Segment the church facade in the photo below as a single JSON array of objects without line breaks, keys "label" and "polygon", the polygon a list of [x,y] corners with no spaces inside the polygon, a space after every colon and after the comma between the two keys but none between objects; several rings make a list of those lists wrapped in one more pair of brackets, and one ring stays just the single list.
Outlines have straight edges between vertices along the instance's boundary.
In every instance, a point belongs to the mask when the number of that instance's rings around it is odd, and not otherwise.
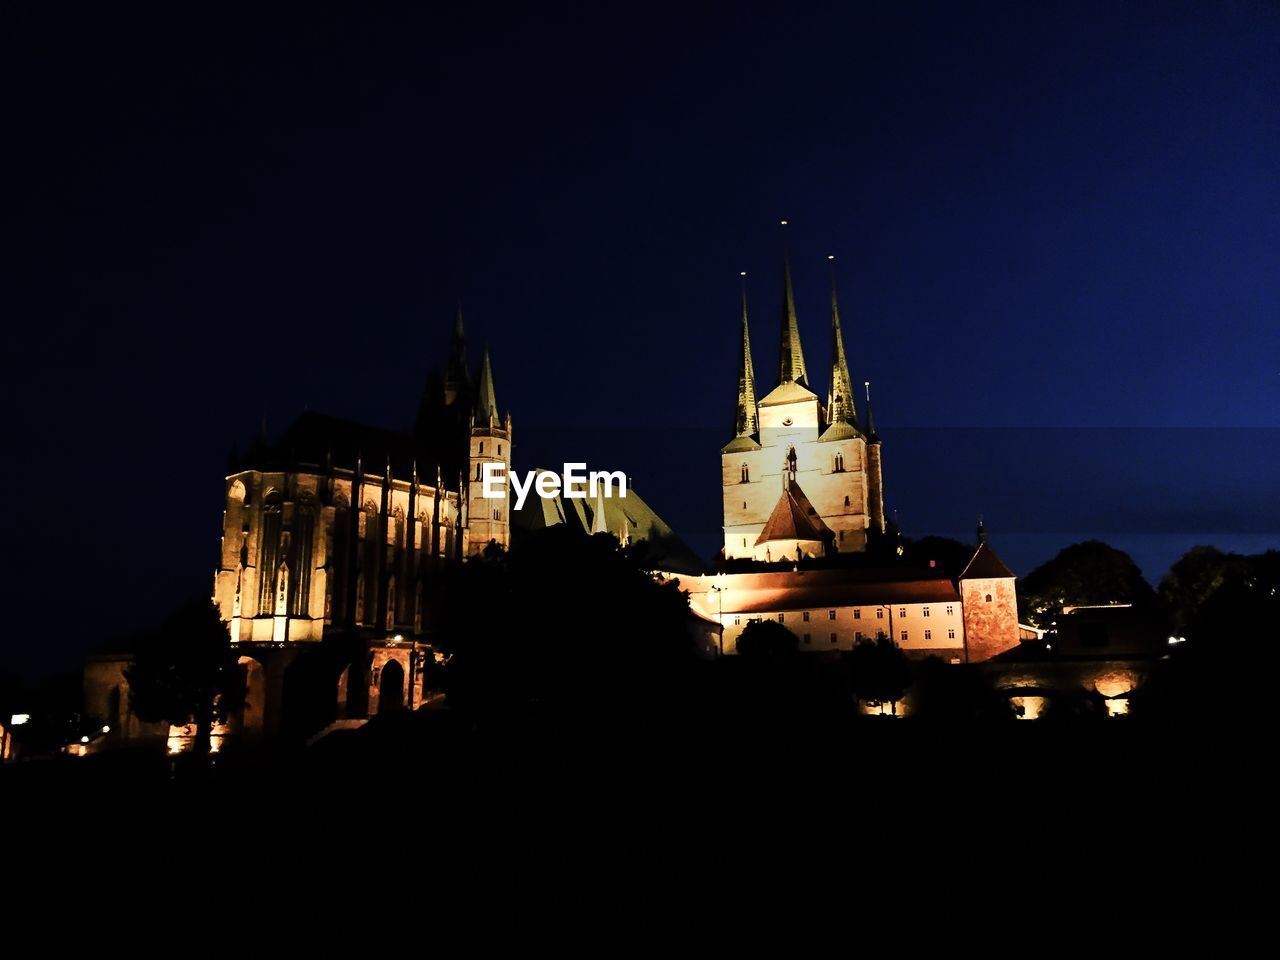
[{"label": "church facade", "polygon": [[846,353],[834,284],[831,299],[830,383],[825,404],[811,386],[799,332],[789,259],[784,259],[783,298],[777,385],[757,402],[745,292],[742,305],[740,367],[734,437],[721,449],[721,475],[724,521],[723,557],[767,562],[866,551],[869,539],[885,532],[880,440],[875,431],[867,382],[865,419],[860,419]]},{"label": "church facade", "polygon": [[874,424],[869,381],[863,381],[865,406],[860,414],[848,360],[834,281],[831,293],[829,376],[825,402],[810,379],[800,336],[789,257],[784,255],[777,384],[758,401],[745,294],[743,298],[734,435],[720,450],[724,540],[718,574],[681,580],[689,591],[691,608],[712,629],[703,639],[711,654],[735,654],[741,633],[754,621],[775,620],[795,634],[800,650],[835,653],[851,650],[858,642],[887,636],[912,657],[937,656],[954,663],[984,661],[1019,645],[1015,575],[1001,562],[980,528],[976,550],[959,576],[947,575],[927,558],[922,565],[904,560],[888,540],[885,521],[882,442]]}]

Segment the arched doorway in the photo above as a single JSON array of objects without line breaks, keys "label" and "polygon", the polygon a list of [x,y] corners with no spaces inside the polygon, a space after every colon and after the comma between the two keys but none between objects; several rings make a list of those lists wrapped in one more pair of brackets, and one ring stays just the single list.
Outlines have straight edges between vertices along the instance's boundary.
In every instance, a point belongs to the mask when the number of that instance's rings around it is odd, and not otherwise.
[{"label": "arched doorway", "polygon": [[379,693],[378,714],[395,712],[404,708],[404,682],[405,676],[403,668],[398,660],[390,659],[382,667],[379,683]]}]

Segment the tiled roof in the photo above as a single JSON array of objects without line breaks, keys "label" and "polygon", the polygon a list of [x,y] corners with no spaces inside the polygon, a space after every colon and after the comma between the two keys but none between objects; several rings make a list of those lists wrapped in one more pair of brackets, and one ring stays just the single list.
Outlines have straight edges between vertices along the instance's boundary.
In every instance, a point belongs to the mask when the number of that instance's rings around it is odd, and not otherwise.
[{"label": "tiled roof", "polygon": [[768,542],[786,540],[821,541],[830,537],[831,532],[796,481],[791,481],[783,492],[757,540],[757,546]]},{"label": "tiled roof", "polygon": [[1015,574],[1003,563],[988,543],[984,540],[980,544],[958,579],[966,579],[1014,578]]},{"label": "tiled roof", "polygon": [[[960,599],[954,583],[946,577],[922,576],[904,570],[900,578],[892,571],[824,570],[727,575],[722,577],[683,581],[682,586],[691,591],[691,600],[705,612],[717,613],[722,598],[724,613],[756,613],[883,604],[958,603]],[[723,587],[723,594],[718,596],[708,591],[712,584]]]}]

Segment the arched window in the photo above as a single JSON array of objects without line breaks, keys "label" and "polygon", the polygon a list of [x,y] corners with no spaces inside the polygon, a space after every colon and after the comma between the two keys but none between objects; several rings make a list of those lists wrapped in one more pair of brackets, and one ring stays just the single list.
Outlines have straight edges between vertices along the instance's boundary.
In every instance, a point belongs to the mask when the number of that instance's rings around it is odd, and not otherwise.
[{"label": "arched window", "polygon": [[276,572],[280,562],[281,528],[281,494],[273,489],[264,498],[259,535],[258,562],[259,595],[257,610],[258,615],[272,614],[275,606],[275,586]]},{"label": "arched window", "polygon": [[484,455],[484,442],[480,440],[479,447],[479,455]]},{"label": "arched window", "polygon": [[834,458],[834,472],[844,472],[844,459],[842,451],[836,451]]},{"label": "arched window", "polygon": [[289,588],[288,610],[290,616],[309,617],[309,607],[313,561],[316,516],[314,503],[309,498],[301,501],[297,506],[294,518],[294,531],[290,541],[291,555],[288,561],[291,572]]},{"label": "arched window", "polygon": [[740,482],[745,483],[749,482],[749,469],[748,465],[744,463],[741,467],[741,478]]}]

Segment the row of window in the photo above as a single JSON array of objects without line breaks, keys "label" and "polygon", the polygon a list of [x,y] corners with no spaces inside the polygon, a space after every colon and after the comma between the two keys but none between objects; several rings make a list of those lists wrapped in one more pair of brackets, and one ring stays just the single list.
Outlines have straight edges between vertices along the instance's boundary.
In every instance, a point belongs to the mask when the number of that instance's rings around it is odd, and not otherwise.
[{"label": "row of window", "polygon": [[[900,632],[900,642],[909,642],[909,631],[904,630]],[[861,642],[862,640],[867,639],[861,631],[856,631],[854,636],[855,642]],[[926,629],[923,633],[923,639],[927,641],[933,639],[931,629]],[[804,644],[811,644],[811,633],[803,633],[802,640]],[[947,638],[953,641],[956,637],[956,633],[954,629],[948,629]],[[829,640],[831,644],[836,644],[838,640],[836,633],[829,633]]]},{"label": "row of window", "polygon": [[[830,608],[827,612],[828,620],[837,620],[837,610]],[[877,607],[875,613],[878,620],[884,619],[884,607]],[[803,611],[801,615],[803,622],[810,622],[811,616],[811,611]],[[945,608],[946,616],[954,616],[954,605],[948,604]],[[853,612],[853,620],[861,620],[861,609],[855,608]],[[786,623],[786,617],[785,613],[777,613],[777,622]],[[922,617],[930,617],[930,607],[926,606],[922,608]],[[906,618],[908,613],[906,608],[899,608],[899,617]],[[735,615],[734,624],[741,625],[742,619],[741,615]]]}]

